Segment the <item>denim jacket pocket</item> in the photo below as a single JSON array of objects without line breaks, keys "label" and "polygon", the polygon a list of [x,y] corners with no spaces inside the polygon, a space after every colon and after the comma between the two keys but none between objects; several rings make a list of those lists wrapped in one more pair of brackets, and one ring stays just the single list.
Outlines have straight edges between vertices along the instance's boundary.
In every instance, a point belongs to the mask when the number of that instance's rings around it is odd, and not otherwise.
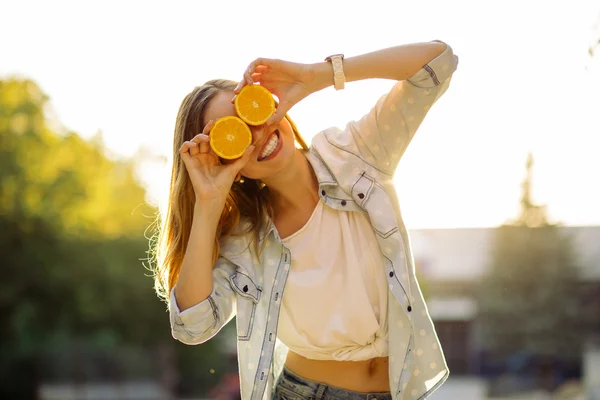
[{"label": "denim jacket pocket", "polygon": [[237,294],[237,305],[236,322],[238,339],[246,341],[250,339],[256,310],[256,306],[260,298],[262,291],[252,280],[249,276],[240,272],[237,272],[230,276],[229,279],[231,286]]},{"label": "denim jacket pocket", "polygon": [[383,238],[387,238],[398,231],[398,226],[389,196],[383,188],[372,178],[365,174],[363,174],[353,187],[353,195],[362,200],[359,204],[368,212],[372,227],[377,234]]}]

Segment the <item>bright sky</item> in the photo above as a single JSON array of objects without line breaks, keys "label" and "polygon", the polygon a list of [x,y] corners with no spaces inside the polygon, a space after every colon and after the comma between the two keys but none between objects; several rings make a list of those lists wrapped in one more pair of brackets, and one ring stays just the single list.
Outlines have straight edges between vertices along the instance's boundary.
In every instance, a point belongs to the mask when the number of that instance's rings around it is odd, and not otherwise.
[{"label": "bright sky", "polygon": [[[175,116],[181,100],[193,87],[217,76],[238,80],[249,62],[260,56],[310,63],[320,61],[327,55],[341,52],[349,56],[399,44],[440,39],[450,44],[461,61],[448,92],[433,107],[405,155],[396,177],[405,220],[409,228],[476,226],[494,226],[516,215],[527,151],[534,151],[534,194],[537,201],[547,204],[552,219],[570,225],[600,224],[599,152],[600,116],[600,54],[591,59],[586,50],[600,35],[600,4],[597,0],[551,1],[377,1],[193,1],[104,1],[14,1],[0,3],[0,78],[14,73],[35,80],[50,97],[55,115],[65,127],[88,138],[101,129],[108,147],[117,155],[131,156],[142,146],[158,156],[170,156]],[[307,140],[320,130],[361,117],[394,82],[370,80],[348,84],[342,93],[329,88],[304,100],[290,112]],[[162,164],[146,160],[139,174],[156,200],[169,179]]]}]

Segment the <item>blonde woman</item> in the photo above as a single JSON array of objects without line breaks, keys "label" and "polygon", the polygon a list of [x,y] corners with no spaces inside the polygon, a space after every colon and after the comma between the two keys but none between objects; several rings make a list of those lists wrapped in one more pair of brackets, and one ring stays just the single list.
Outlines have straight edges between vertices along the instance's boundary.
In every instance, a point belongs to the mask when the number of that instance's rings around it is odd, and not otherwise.
[{"label": "blonde woman", "polygon": [[[449,372],[417,281],[408,237],[399,208],[392,177],[404,151],[433,103],[445,92],[459,61],[446,43],[435,41],[393,47],[353,57],[331,56],[321,63],[303,64],[260,58],[250,64],[239,83],[217,79],[198,87],[185,97],[177,116],[169,203],[164,216],[158,252],[157,289],[169,302],[173,337],[187,344],[200,344],[214,336],[236,315],[241,395],[243,399],[423,399],[444,382]],[[287,113],[292,106],[309,95],[332,85],[341,90],[346,82],[371,78],[393,79],[399,82],[361,118],[346,125],[345,129],[329,128],[315,135],[309,148]],[[254,141],[241,158],[225,163],[212,152],[208,142],[211,129],[217,119],[236,114],[231,100],[243,85],[262,84],[280,99],[275,115],[263,126],[251,127]]]}]

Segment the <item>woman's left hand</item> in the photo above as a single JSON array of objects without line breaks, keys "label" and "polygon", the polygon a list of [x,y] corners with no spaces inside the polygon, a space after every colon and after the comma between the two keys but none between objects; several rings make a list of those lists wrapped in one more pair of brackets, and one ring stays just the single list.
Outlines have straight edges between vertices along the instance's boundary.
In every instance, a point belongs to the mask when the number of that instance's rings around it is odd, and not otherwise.
[{"label": "woman's left hand", "polygon": [[288,111],[297,103],[317,90],[310,85],[314,82],[314,70],[310,64],[303,64],[274,59],[258,58],[250,64],[244,73],[243,78],[233,92],[237,95],[243,87],[251,84],[258,83],[266,88],[272,93],[277,96],[279,100],[279,104],[275,113],[266,123],[267,126],[280,122]]}]

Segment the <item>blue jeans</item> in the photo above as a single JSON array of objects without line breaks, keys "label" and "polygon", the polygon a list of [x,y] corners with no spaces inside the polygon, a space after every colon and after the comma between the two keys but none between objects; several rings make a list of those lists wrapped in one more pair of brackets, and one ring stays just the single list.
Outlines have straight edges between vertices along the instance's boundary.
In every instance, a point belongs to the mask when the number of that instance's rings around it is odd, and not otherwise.
[{"label": "blue jeans", "polygon": [[335,400],[339,399],[354,400],[392,400],[391,392],[371,393],[366,393],[351,391],[310,380],[297,376],[284,367],[282,373],[275,386],[271,400]]}]

